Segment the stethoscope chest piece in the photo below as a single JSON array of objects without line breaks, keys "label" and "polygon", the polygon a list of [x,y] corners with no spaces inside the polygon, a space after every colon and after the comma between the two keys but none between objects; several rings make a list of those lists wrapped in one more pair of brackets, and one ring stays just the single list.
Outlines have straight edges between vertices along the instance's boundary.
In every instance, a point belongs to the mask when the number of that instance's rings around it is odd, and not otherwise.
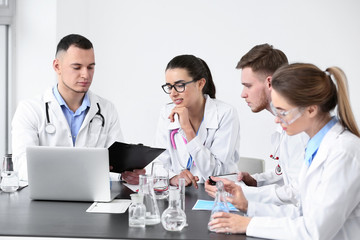
[{"label": "stethoscope chest piece", "polygon": [[48,124],[47,126],[46,124],[45,131],[50,134],[51,134],[55,133],[56,129],[54,125],[52,124]]},{"label": "stethoscope chest piece", "polygon": [[56,129],[55,127],[50,121],[48,107],[49,109],[48,102],[45,103],[46,117],[47,123],[45,127],[45,131],[49,134],[51,134],[55,133]]},{"label": "stethoscope chest piece", "polygon": [[280,164],[278,164],[275,168],[275,172],[277,175],[281,175],[282,173]]}]

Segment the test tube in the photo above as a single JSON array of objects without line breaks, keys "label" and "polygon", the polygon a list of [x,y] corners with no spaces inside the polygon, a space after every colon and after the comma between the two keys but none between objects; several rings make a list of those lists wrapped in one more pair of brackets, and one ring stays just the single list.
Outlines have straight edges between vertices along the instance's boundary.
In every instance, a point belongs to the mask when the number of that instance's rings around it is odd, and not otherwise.
[{"label": "test tube", "polygon": [[180,198],[180,207],[185,213],[185,179],[183,178],[179,178],[179,182]]}]

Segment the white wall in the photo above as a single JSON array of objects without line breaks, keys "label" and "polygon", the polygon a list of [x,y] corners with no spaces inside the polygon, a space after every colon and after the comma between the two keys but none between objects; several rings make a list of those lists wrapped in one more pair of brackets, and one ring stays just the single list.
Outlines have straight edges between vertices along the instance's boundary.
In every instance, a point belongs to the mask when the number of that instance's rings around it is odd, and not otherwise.
[{"label": "white wall", "polygon": [[15,81],[12,85],[14,89],[13,97],[15,102],[14,109],[19,100],[43,93],[45,88],[50,87],[56,82],[54,71],[52,69],[52,62],[55,54],[57,42],[56,33],[56,1],[52,0],[29,0],[27,1],[17,1],[16,8],[15,28],[16,34],[15,50],[16,54],[15,59]]},{"label": "white wall", "polygon": [[[4,25],[0,25],[0,137],[0,160],[1,158],[0,162],[2,162],[2,158],[5,154],[7,149],[6,148],[7,144],[5,139],[7,128],[6,123],[6,109],[7,111],[6,105],[7,101],[6,100],[6,77],[7,79],[6,72],[7,72],[6,65],[6,55],[7,57],[6,48],[6,43],[7,35],[6,26]],[[0,168],[1,170],[1,165]]]},{"label": "white wall", "polygon": [[234,68],[242,55],[255,45],[267,42],[284,51],[291,62],[302,61],[314,63],[323,69],[333,65],[341,66],[349,78],[351,100],[358,124],[360,121],[360,108],[355,104],[360,101],[358,76],[360,49],[360,2],[353,0],[321,0],[315,1],[259,0],[255,1],[239,0],[196,0],[169,1],[165,0],[140,0],[136,1],[114,0],[29,0],[17,2],[17,87],[15,91],[16,101],[41,92],[53,83],[55,78],[51,65],[57,42],[65,35],[71,33],[79,33],[88,37],[94,44],[96,56],[96,72],[92,87],[93,91],[108,98],[116,104],[121,120],[123,133],[127,141],[137,143],[152,144],[160,107],[169,100],[160,87],[164,82],[164,69],[169,60],[176,55],[188,53],[203,58],[210,66],[217,89],[217,98],[236,106],[239,113],[241,124],[241,155],[265,158],[270,154],[270,137],[273,127],[273,117],[267,112],[253,114],[241,98],[240,71]]}]

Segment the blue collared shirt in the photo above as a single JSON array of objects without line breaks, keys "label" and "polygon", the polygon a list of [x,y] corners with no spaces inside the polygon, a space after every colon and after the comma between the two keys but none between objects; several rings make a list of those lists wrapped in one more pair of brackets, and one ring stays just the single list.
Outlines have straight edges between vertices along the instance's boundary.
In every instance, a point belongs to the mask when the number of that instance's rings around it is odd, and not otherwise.
[{"label": "blue collared shirt", "polygon": [[60,94],[56,84],[53,88],[53,93],[56,99],[60,105],[70,128],[72,137],[73,145],[74,146],[75,146],[76,138],[80,129],[81,126],[90,106],[90,101],[87,92],[85,95],[81,105],[76,111],[75,113],[69,108],[64,100]]},{"label": "blue collared shirt", "polygon": [[338,121],[336,117],[332,117],[332,118],[317,134],[310,139],[305,150],[305,162],[308,167],[310,166],[313,160],[316,155],[321,142],[326,134],[337,122]]}]

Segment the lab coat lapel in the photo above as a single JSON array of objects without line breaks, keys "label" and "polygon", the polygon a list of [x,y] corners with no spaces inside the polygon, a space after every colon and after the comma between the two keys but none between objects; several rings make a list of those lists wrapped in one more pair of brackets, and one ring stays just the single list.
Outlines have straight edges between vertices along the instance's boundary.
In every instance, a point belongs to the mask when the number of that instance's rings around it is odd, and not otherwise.
[{"label": "lab coat lapel", "polygon": [[44,95],[44,109],[45,107],[45,103],[48,102],[49,110],[48,108],[49,118],[50,122],[57,128],[57,126],[64,125],[65,125],[64,128],[68,129],[69,136],[71,133],[69,125],[62,110],[53,93],[52,88],[50,89],[48,89]]},{"label": "lab coat lapel", "polygon": [[98,102],[99,104],[99,99],[97,95],[95,95],[90,91],[88,91],[88,95],[90,100],[90,108],[86,115],[86,116],[80,128],[79,132],[82,131],[83,127],[84,129],[94,117],[98,111],[99,110],[97,104]]},{"label": "lab coat lapel", "polygon": [[198,132],[198,137],[203,145],[205,145],[205,142],[207,138],[208,133],[208,129],[217,129],[219,125],[218,120],[218,112],[217,107],[214,101],[207,95],[205,95],[206,100],[204,114],[204,119],[200,126],[200,128]]},{"label": "lab coat lapel", "polygon": [[343,126],[338,122],[331,128],[325,136],[321,143],[317,153],[307,172],[307,175],[309,175],[320,167],[327,158],[328,153],[330,148],[334,147],[333,145],[334,141],[344,130]]},{"label": "lab coat lapel", "polygon": [[[204,144],[206,140],[207,136],[207,129],[217,129],[219,124],[218,121],[218,113],[216,105],[214,101],[207,95],[205,95],[206,102],[205,104],[204,119],[200,126],[198,133],[198,137],[200,140],[202,144]],[[182,132],[180,124],[178,119],[178,115],[174,115],[174,122],[170,122],[168,126],[168,130],[170,131],[176,129],[180,129],[179,133],[185,137],[183,133]]]}]

